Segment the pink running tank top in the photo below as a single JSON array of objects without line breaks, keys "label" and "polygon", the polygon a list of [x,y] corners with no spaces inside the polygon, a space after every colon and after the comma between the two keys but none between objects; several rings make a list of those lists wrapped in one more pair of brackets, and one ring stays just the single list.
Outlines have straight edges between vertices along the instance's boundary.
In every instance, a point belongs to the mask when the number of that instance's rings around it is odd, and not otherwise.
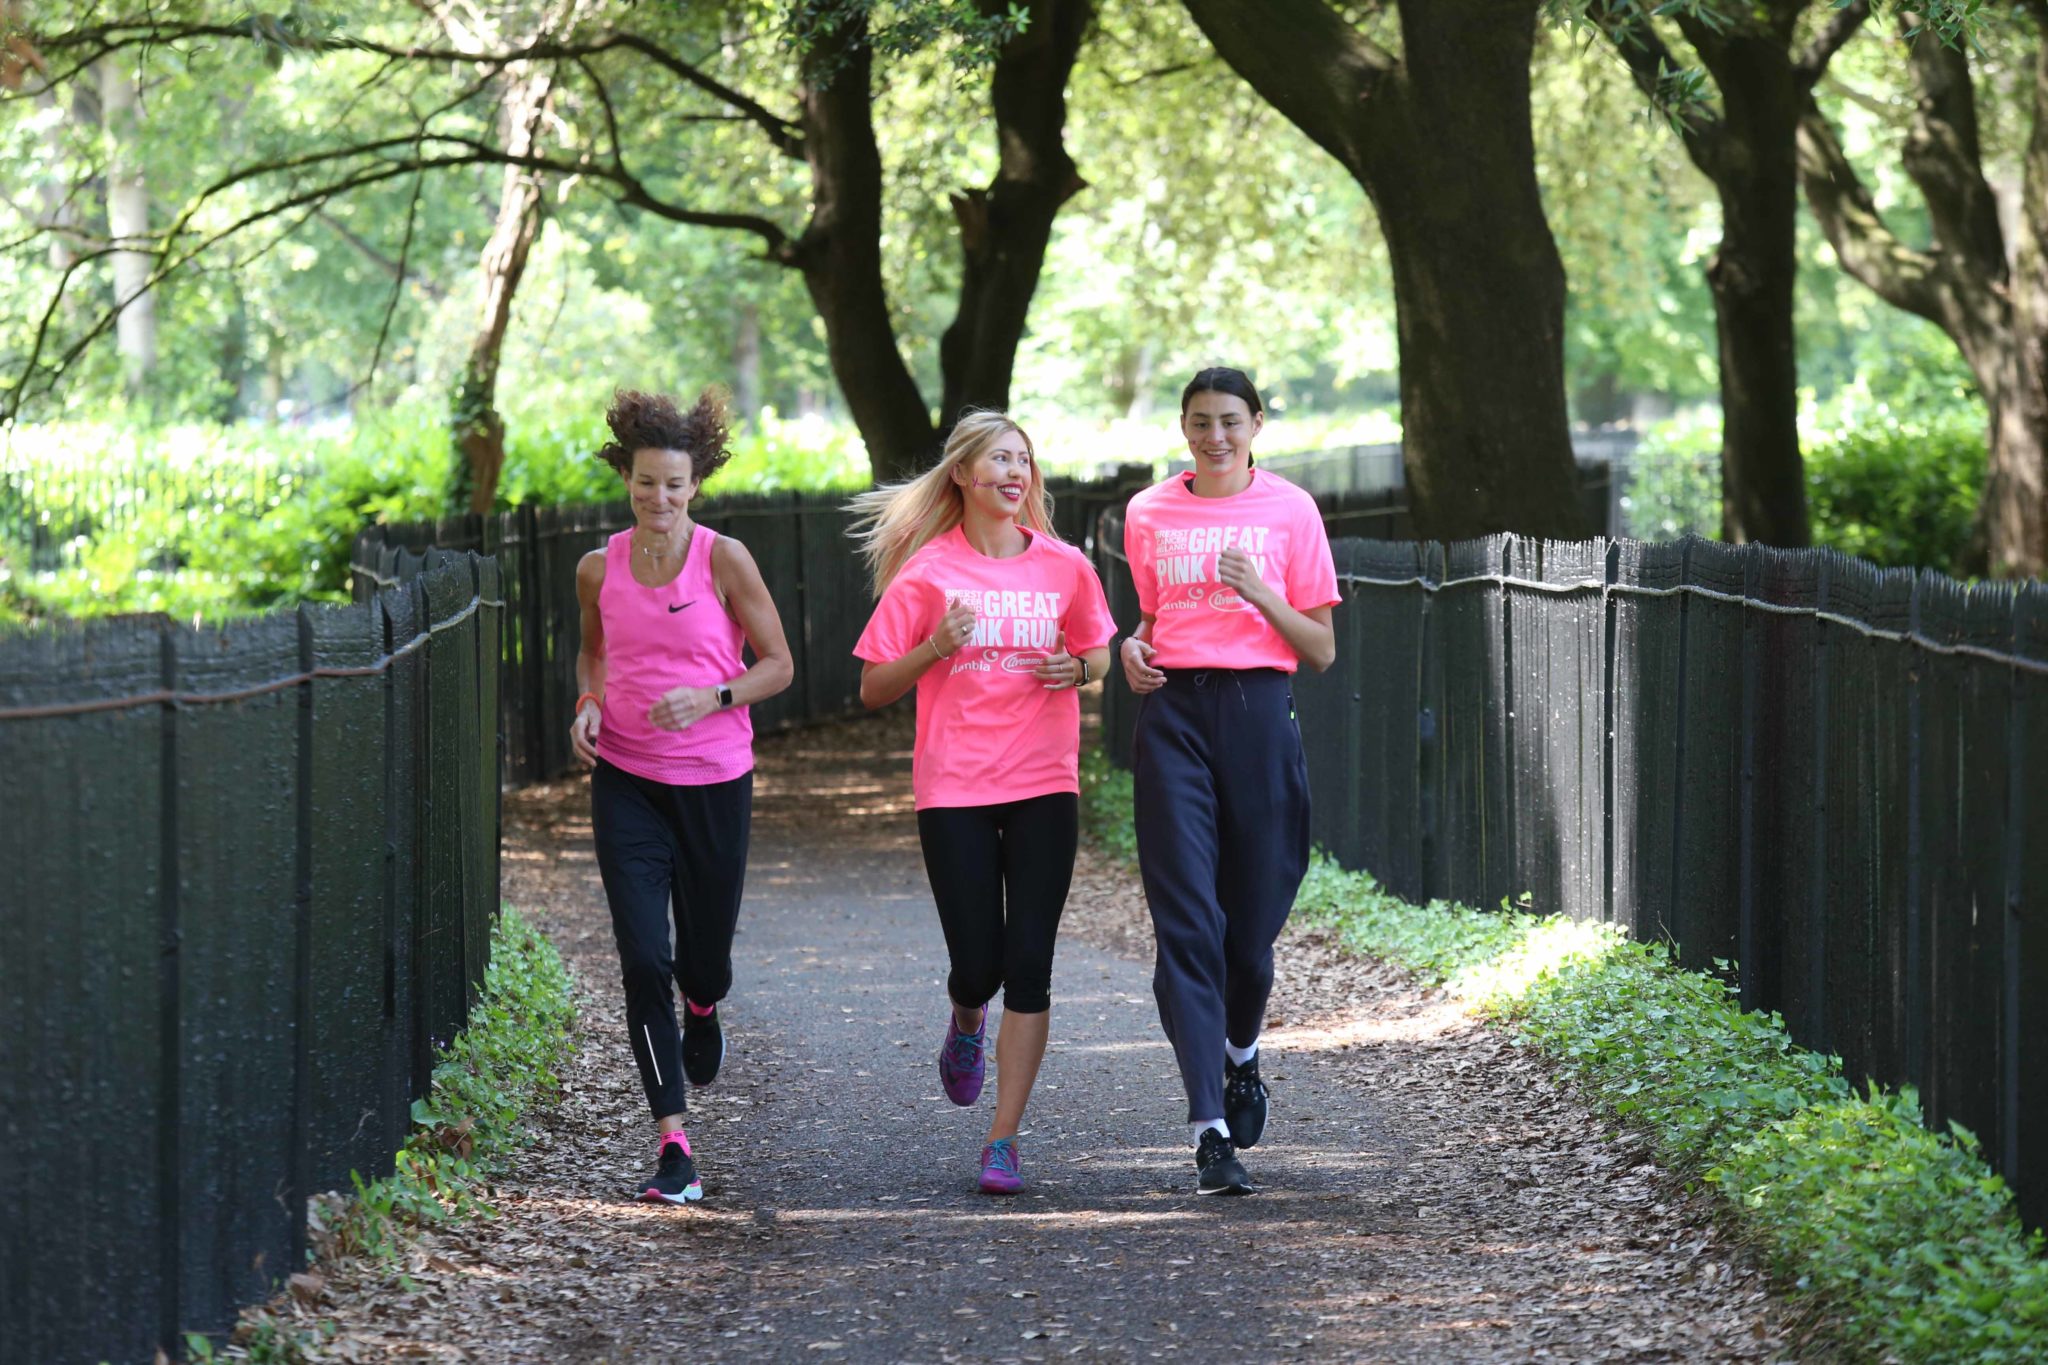
[{"label": "pink running tank top", "polygon": [[678,686],[716,687],[738,678],[745,670],[741,655],[744,633],[719,600],[712,570],[712,548],[718,533],[697,524],[680,574],[664,587],[647,587],[633,578],[631,529],[609,538],[599,608],[605,638],[606,682],[597,748],[601,757],[626,772],[669,785],[704,785],[738,778],[754,768],[751,718],[744,704],[713,712],[679,732],[658,728],[648,720],[648,711],[663,694]]}]

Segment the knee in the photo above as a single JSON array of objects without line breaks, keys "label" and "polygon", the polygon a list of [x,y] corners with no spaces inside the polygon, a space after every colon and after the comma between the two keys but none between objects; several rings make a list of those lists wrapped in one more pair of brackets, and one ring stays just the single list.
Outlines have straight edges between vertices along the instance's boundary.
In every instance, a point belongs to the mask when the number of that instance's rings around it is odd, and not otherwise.
[{"label": "knee", "polygon": [[621,945],[622,980],[629,994],[646,991],[658,992],[668,989],[672,968],[668,953],[638,946]]},{"label": "knee", "polygon": [[1003,989],[1003,1004],[1006,1013],[1030,1014],[1047,1011],[1050,1007],[1050,973],[1041,976],[1036,974],[1006,982]]},{"label": "knee", "polygon": [[982,963],[956,963],[950,973],[948,981],[948,995],[955,1004],[970,1008],[978,1008],[986,1004],[1004,986],[999,962]]}]

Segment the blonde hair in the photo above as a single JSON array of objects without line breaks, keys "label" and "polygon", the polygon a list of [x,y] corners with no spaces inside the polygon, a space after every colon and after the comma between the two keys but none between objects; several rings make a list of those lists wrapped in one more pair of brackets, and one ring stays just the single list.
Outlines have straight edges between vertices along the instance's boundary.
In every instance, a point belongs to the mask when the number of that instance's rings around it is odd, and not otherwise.
[{"label": "blonde hair", "polygon": [[1058,541],[1052,522],[1052,502],[1029,435],[1002,412],[970,409],[964,413],[949,435],[939,461],[923,474],[904,482],[881,486],[856,496],[848,506],[856,517],[848,532],[866,562],[877,598],[914,554],[926,544],[959,525],[964,520],[964,494],[953,473],[979,457],[993,442],[1014,431],[1031,455],[1030,480],[1018,519],[1031,532]]}]

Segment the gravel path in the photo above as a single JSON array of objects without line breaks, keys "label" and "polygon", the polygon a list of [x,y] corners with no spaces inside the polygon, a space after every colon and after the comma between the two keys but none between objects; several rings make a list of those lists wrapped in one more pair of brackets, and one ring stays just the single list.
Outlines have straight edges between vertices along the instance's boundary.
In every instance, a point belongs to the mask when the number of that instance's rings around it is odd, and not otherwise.
[{"label": "gravel path", "polygon": [[632,1183],[651,1163],[650,1125],[618,1030],[617,961],[590,846],[582,783],[529,789],[506,807],[506,897],[537,916],[576,971],[585,1021],[564,1104],[539,1117],[531,1157],[495,1194],[502,1217],[424,1239],[400,1280],[359,1267],[331,1272],[322,1301],[299,1310],[338,1323],[331,1360],[678,1361],[1753,1361],[1789,1355],[1782,1323],[1760,1279],[1699,1223],[1699,1210],[1507,1042],[1391,972],[1298,934],[1285,941],[1264,1066],[1275,1093],[1267,1140],[1246,1158],[1264,1193],[1234,1201],[1196,1197],[1178,1087],[1149,991],[1148,935],[1134,876],[1084,855],[1055,970],[1053,1040],[1021,1145],[1028,1193],[1002,1202],[973,1191],[992,1090],[970,1111],[940,1096],[933,1062],[943,1024],[944,950],[923,880],[908,797],[908,716],[896,715],[762,742],[753,851],[722,1075],[689,1119],[707,1198],[687,1211],[631,1203]]}]

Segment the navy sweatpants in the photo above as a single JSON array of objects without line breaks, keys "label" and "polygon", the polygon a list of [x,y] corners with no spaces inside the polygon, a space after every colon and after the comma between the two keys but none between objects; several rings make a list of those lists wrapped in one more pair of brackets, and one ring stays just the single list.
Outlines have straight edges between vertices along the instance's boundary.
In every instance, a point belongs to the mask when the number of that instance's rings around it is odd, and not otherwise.
[{"label": "navy sweatpants", "polygon": [[597,857],[620,956],[629,1041],[654,1118],[687,1111],[674,987],[698,1005],[712,1005],[726,997],[732,982],[731,950],[742,894],[749,843],[753,774],[702,786],[670,785],[646,779],[600,759],[591,778],[592,824]]},{"label": "navy sweatpants", "polygon": [[1309,849],[1309,799],[1305,760],[1293,709],[1290,675],[1274,670],[1170,670],[1164,687],[1142,698],[1134,731],[1134,813],[1141,872],[1157,937],[1154,987],[1165,1032],[1176,1053],[1193,1122],[1221,1116],[1225,1037],[1242,1047],[1259,1037],[1273,978],[1273,948],[1306,872]]}]

